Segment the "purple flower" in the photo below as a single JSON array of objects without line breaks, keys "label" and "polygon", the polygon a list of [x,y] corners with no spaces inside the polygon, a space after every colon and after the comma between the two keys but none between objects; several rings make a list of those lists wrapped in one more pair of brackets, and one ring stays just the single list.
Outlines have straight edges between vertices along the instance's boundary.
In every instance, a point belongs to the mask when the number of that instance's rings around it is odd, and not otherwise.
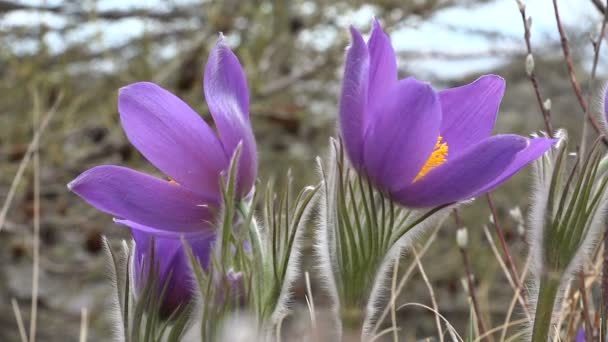
[{"label": "purple flower", "polygon": [[[150,260],[151,242],[154,241],[154,259],[158,274],[158,291],[164,290],[160,310],[163,315],[168,316],[181,306],[189,302],[196,288],[196,284],[191,275],[190,261],[180,239],[172,238],[165,238],[149,234],[136,224],[131,222],[120,222],[131,227],[136,246],[133,258],[133,280],[138,291],[144,288],[150,274]],[[188,238],[188,243],[205,269],[210,265],[210,251],[215,240],[215,235],[211,234]]]},{"label": "purple flower", "polygon": [[497,75],[486,75],[467,85],[437,92],[428,84],[410,77],[399,81],[397,74],[396,57],[389,38],[383,31],[378,21],[374,20],[371,36],[367,44],[357,30],[351,27],[352,43],[347,52],[340,104],[339,126],[346,151],[354,167],[369,178],[378,188],[387,193],[397,202],[408,207],[432,207],[468,199],[489,191],[501,184],[530,162],[543,154],[556,140],[544,138],[529,139],[511,134],[491,136],[499,107],[505,88],[505,81]]},{"label": "purple flower", "polygon": [[586,340],[586,336],[584,328],[580,328],[577,333],[575,338],[575,342],[585,342]]},{"label": "purple flower", "polygon": [[130,142],[142,153],[144,157],[171,180],[158,178],[124,167],[108,165],[98,166],[83,173],[68,185],[69,189],[97,208],[118,218],[117,222],[129,226],[136,242],[135,268],[141,267],[141,263],[149,249],[149,241],[154,236],[161,277],[160,283],[168,282],[165,305],[171,309],[191,296],[190,285],[185,277],[189,277],[188,262],[179,236],[183,234],[204,266],[208,264],[211,246],[215,236],[213,224],[215,210],[220,202],[220,174],[228,170],[230,161],[237,146],[242,145],[237,172],[237,195],[241,197],[248,195],[253,187],[257,171],[256,145],[249,118],[249,94],[244,72],[237,58],[220,37],[207,62],[204,78],[204,95],[215,124],[218,134],[192,109],[175,95],[153,83],[139,82],[120,89],[118,103],[121,123]]}]

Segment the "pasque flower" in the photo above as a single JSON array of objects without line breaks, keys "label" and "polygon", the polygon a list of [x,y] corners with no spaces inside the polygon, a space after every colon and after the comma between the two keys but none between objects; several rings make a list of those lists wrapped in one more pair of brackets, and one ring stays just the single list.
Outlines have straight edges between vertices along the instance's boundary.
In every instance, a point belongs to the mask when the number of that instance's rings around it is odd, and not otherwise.
[{"label": "pasque flower", "polygon": [[118,109],[122,126],[129,140],[145,158],[170,179],[168,180],[151,176],[125,167],[109,165],[97,166],[83,173],[68,185],[70,189],[98,209],[116,217],[117,222],[129,226],[136,241],[135,270],[139,270],[153,236],[156,246],[156,259],[159,263],[160,284],[167,282],[165,305],[172,309],[191,296],[191,283],[185,278],[189,275],[188,262],[180,237],[185,236],[203,265],[207,266],[212,243],[215,237],[214,216],[221,199],[220,186],[220,174],[229,168],[230,161],[238,145],[242,146],[237,169],[237,196],[243,197],[250,193],[255,181],[257,169],[256,146],[249,118],[249,94],[245,74],[237,58],[220,38],[209,56],[204,75],[204,96],[215,124],[218,134],[192,109],[175,95],[153,83],[137,82],[119,90]]},{"label": "pasque flower", "polygon": [[351,27],[352,43],[347,52],[340,104],[339,126],[346,151],[353,166],[395,201],[407,207],[432,207],[468,199],[489,191],[501,184],[530,162],[543,154],[556,141],[546,138],[527,139],[521,136],[508,134],[491,136],[499,107],[505,88],[505,81],[497,75],[485,75],[470,84],[437,92],[428,84],[412,78],[398,79],[395,53],[389,39],[375,19],[371,35],[367,43],[358,31]]}]

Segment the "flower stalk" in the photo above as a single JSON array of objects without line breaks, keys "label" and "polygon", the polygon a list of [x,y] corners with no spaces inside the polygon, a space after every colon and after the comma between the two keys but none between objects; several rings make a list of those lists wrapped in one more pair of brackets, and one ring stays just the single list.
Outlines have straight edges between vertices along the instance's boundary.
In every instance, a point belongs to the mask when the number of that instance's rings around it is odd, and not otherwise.
[{"label": "flower stalk", "polygon": [[585,257],[593,248],[604,221],[608,198],[606,194],[608,178],[600,172],[601,155],[598,147],[600,140],[596,141],[580,165],[578,156],[572,167],[568,163],[567,141],[564,136],[558,147],[535,164],[536,186],[537,191],[531,212],[530,243],[530,252],[536,263],[533,269],[536,276],[536,289],[538,294],[532,336],[532,342],[546,341],[553,335],[552,326],[554,314],[559,309],[563,289],[574,279],[580,270]]},{"label": "flower stalk", "polygon": [[555,304],[560,286],[560,277],[554,273],[548,273],[541,278],[540,283],[540,290],[538,296],[533,329],[532,342],[547,342],[550,334],[551,325]]}]

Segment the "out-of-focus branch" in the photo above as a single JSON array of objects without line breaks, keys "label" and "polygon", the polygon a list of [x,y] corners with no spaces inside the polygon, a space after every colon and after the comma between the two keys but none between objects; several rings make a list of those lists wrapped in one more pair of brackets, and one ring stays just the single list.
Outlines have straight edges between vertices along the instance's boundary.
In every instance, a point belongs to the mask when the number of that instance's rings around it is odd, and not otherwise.
[{"label": "out-of-focus branch", "polygon": [[606,7],[602,2],[601,0],[592,0],[590,1],[594,4],[598,11],[605,15],[606,12]]},{"label": "out-of-focus branch", "polygon": [[446,60],[450,61],[453,60],[483,58],[503,57],[504,58],[521,57],[522,53],[514,49],[504,48],[491,48],[487,49],[474,51],[445,51],[435,50],[421,51],[420,49],[416,50],[405,50],[398,52],[398,56],[408,59],[429,59]]},{"label": "out-of-focus branch", "polygon": [[[186,7],[175,7],[168,11],[156,11],[149,9],[141,8],[137,8],[125,10],[113,10],[97,11],[93,13],[96,18],[108,20],[118,20],[135,17],[140,18],[146,18],[158,20],[163,22],[186,18],[193,18],[194,8]],[[24,11],[30,11],[45,12],[69,16],[84,19],[90,18],[92,13],[90,11],[86,11],[76,8],[71,8],[68,6],[40,6],[23,4],[4,0],[0,0],[0,14],[19,10]]]},{"label": "out-of-focus branch", "polygon": [[[588,110],[588,104],[583,96],[580,84],[577,79],[576,76],[568,42],[561,20],[558,7],[557,0],[553,0],[553,4],[556,21],[561,43],[565,61],[567,66],[572,86],[578,101],[583,111],[586,115],[589,121],[593,126],[595,130],[598,134],[601,134],[600,125],[597,120]],[[605,137],[603,140],[605,144],[608,144],[608,140]]]},{"label": "out-of-focus branch", "polygon": [[[551,119],[550,106],[546,106],[542,95],[540,89],[539,83],[533,66],[531,68],[527,68],[527,74],[529,79],[532,84],[539,108],[541,112],[547,132],[550,136],[553,136],[553,129]],[[526,44],[527,54],[527,58],[533,61],[533,55],[531,41],[531,30],[530,32],[531,21],[526,16],[526,9],[524,4],[518,1],[519,8],[524,27],[524,37]]]}]

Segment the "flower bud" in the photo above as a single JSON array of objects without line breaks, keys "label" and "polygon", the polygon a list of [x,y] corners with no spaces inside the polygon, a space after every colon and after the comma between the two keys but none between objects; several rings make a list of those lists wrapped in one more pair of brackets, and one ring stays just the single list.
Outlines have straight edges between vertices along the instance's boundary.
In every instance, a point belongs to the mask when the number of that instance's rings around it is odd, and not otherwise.
[{"label": "flower bud", "polygon": [[519,8],[520,12],[524,12],[526,8],[526,4],[521,0],[516,0],[517,2],[517,4]]},{"label": "flower bud", "polygon": [[526,236],[525,235],[526,231],[525,230],[525,226],[522,224],[518,224],[517,228],[517,232],[520,237]]},{"label": "flower bud", "polygon": [[532,22],[532,18],[533,17],[529,16],[526,18],[525,25],[527,30],[530,31],[531,29]]},{"label": "flower bud", "polygon": [[456,238],[458,247],[462,249],[463,249],[467,248],[468,242],[468,231],[466,227],[462,227],[457,230]]},{"label": "flower bud", "polygon": [[515,207],[509,210],[509,214],[513,220],[517,222],[518,223],[522,223],[523,221],[523,216],[520,208],[519,207]]},{"label": "flower bud", "polygon": [[531,76],[534,70],[535,65],[533,56],[531,55],[533,54],[528,54],[526,58],[525,66],[526,74],[529,76]]},{"label": "flower bud", "polygon": [[552,104],[551,99],[546,99],[543,103],[543,107],[546,111],[550,111],[551,110],[551,106]]}]

